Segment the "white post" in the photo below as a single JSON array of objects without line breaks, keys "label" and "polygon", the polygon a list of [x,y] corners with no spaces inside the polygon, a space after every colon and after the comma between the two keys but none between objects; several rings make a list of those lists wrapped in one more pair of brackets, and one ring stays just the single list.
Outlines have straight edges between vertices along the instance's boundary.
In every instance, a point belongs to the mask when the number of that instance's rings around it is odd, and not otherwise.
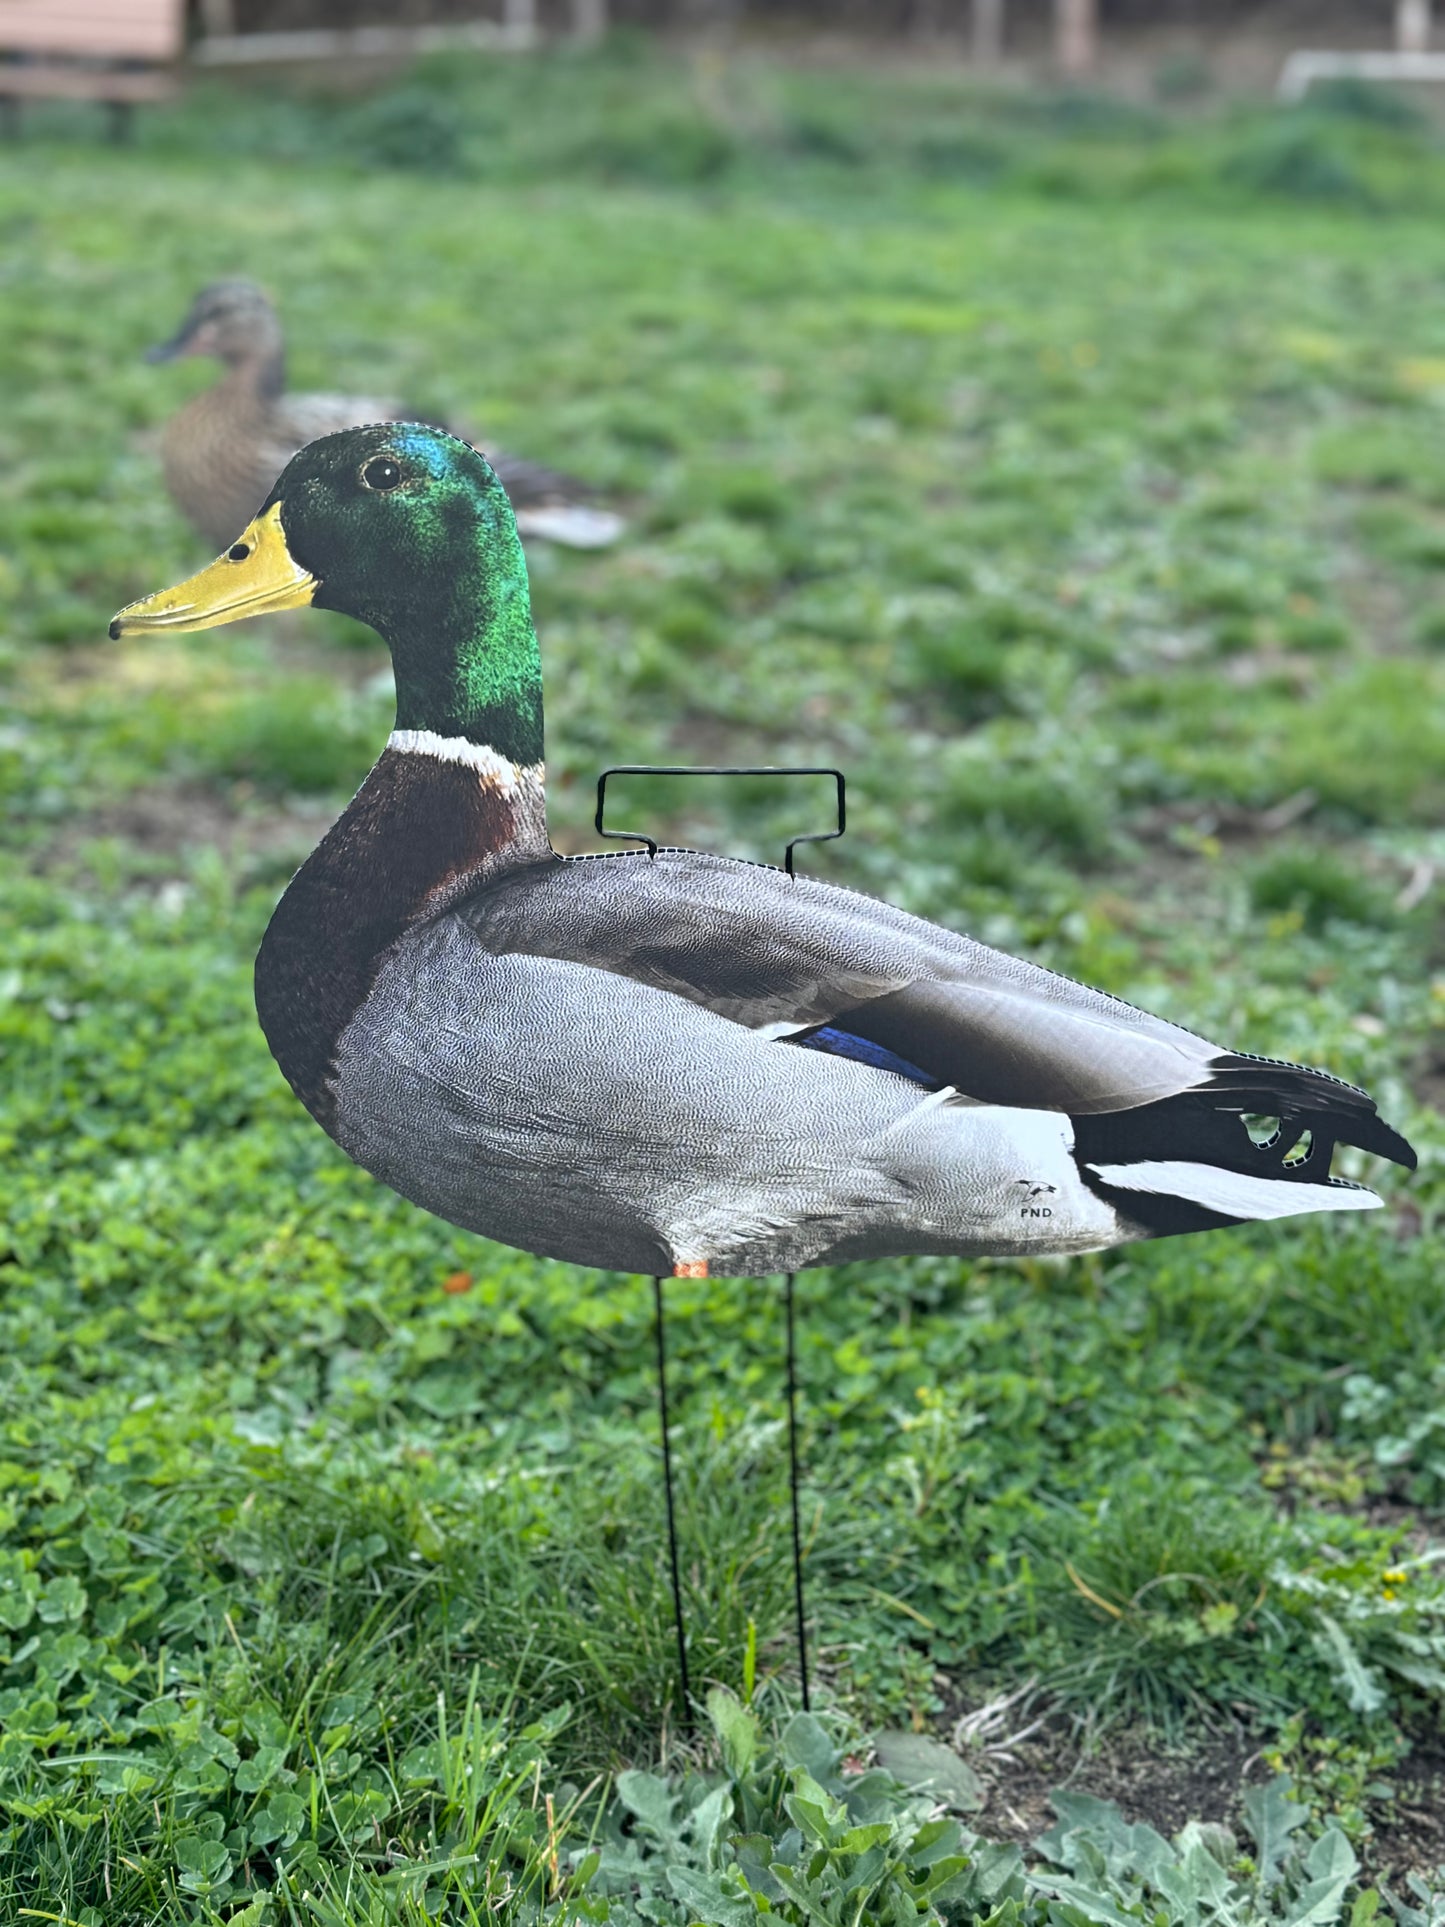
[{"label": "white post", "polygon": [[230,37],[236,32],[234,9],[234,0],[200,0],[200,17],[204,34],[209,38]]},{"label": "white post", "polygon": [[1429,51],[1432,25],[1432,0],[1396,0],[1396,47],[1400,53],[1423,53]]},{"label": "white post", "polygon": [[997,66],[1002,59],[1004,39],[1004,0],[972,0],[970,27],[970,51],[972,63],[981,68]]},{"label": "white post", "polygon": [[536,0],[503,0],[503,25],[506,38],[509,44],[515,47],[530,47],[536,40],[537,18]]},{"label": "white post", "polygon": [[1055,49],[1057,62],[1061,70],[1071,78],[1083,77],[1093,69],[1097,51],[1097,23],[1096,0],[1055,0]]}]

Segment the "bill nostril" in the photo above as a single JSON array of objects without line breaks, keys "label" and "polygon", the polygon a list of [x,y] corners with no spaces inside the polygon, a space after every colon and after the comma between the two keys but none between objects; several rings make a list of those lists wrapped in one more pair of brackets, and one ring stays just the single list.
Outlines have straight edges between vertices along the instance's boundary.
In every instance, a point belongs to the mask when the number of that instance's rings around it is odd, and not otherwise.
[{"label": "bill nostril", "polygon": [[228,559],[237,562],[245,560],[251,552],[249,545],[244,542],[238,542],[228,550]]}]

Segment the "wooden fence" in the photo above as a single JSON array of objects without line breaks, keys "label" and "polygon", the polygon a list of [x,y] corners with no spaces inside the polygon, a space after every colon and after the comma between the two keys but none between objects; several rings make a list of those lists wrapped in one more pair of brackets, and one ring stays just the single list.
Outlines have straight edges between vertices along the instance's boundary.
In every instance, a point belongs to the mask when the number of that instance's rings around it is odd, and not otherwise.
[{"label": "wooden fence", "polygon": [[997,63],[1013,45],[1052,45],[1054,65],[1067,76],[1086,76],[1096,64],[1101,33],[1176,26],[1267,33],[1302,45],[1329,46],[1337,34],[1349,45],[1426,56],[1434,44],[1433,0],[192,0],[216,44],[210,57],[221,61],[272,57],[283,45],[276,35],[291,34],[298,57],[305,49],[380,53],[404,46],[479,44],[524,47],[544,33],[560,31],[595,39],[614,23],[687,30],[721,26],[790,24],[860,33],[952,39],[979,65]]}]

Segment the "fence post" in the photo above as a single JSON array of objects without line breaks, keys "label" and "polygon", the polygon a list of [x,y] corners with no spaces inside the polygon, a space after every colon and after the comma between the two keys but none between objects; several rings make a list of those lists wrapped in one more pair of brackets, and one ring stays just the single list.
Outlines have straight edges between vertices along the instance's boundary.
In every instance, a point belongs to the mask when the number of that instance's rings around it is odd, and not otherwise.
[{"label": "fence post", "polygon": [[1094,68],[1097,51],[1097,21],[1096,0],[1055,0],[1055,51],[1057,63],[1064,74],[1072,78],[1084,76]]},{"label": "fence post", "polygon": [[537,11],[536,0],[503,0],[503,26],[508,43],[514,46],[527,47],[535,43],[537,30]]},{"label": "fence post", "polygon": [[1397,50],[1403,53],[1422,53],[1429,51],[1432,28],[1432,0],[1397,0],[1395,37]]},{"label": "fence post", "polygon": [[970,51],[972,63],[981,68],[995,67],[1002,59],[1004,40],[1004,0],[972,0],[970,27]]}]

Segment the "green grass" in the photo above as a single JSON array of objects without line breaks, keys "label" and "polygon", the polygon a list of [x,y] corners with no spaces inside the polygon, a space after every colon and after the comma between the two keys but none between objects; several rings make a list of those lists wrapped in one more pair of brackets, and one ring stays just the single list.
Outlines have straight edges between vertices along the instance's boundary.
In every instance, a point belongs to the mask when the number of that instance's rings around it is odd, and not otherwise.
[{"label": "green grass", "polygon": [[[56,108],[2,162],[0,613],[5,1217],[0,1279],[0,1897],[15,1916],[120,1923],[717,1918],[869,1905],[875,1918],[1076,1920],[1060,1878],[1166,1913],[1184,1889],[1144,1840],[1061,1833],[1042,1886],[841,1760],[872,1727],[927,1725],[1025,1680],[1102,1736],[1136,1721],[1183,1744],[1239,1719],[1300,1779],[1315,1832],[1335,1813],[1363,1851],[1445,1690],[1445,1592],[1431,1552],[1445,1500],[1445,1361],[1432,1083],[1440,1059],[1442,730],[1441,157],[1431,128],[1347,94],[1297,115],[1225,109],[1183,122],[1089,98],[979,99],[945,78],[668,63],[625,41],[599,57],[453,66],[361,100],[207,95],[144,120],[133,152],[101,150],[86,117]],[[607,556],[536,556],[558,838],[587,845],[596,769],[634,760],[839,760],[850,772],[850,836],[812,864],[1225,1037],[1368,1083],[1426,1154],[1381,1218],[1181,1240],[1064,1266],[920,1262],[809,1275],[801,1285],[807,1527],[826,1726],[794,1725],[778,1282],[671,1287],[685,1563],[696,1676],[752,1705],[758,1736],[679,1738],[645,1282],[551,1267],[463,1236],[406,1206],[349,1166],[291,1101],[254,1026],[249,965],[279,888],[387,729],[383,655],[356,628],[325,615],[163,647],[105,643],[112,610],[201,559],[159,490],[152,431],[204,373],[141,364],[205,277],[244,270],[282,297],[298,383],[408,393],[625,500],[635,533]],[[771,857],[828,799],[717,786],[622,791],[617,819]],[[1224,1847],[1238,1919],[1269,1918],[1343,1858],[1245,1863]]]}]

